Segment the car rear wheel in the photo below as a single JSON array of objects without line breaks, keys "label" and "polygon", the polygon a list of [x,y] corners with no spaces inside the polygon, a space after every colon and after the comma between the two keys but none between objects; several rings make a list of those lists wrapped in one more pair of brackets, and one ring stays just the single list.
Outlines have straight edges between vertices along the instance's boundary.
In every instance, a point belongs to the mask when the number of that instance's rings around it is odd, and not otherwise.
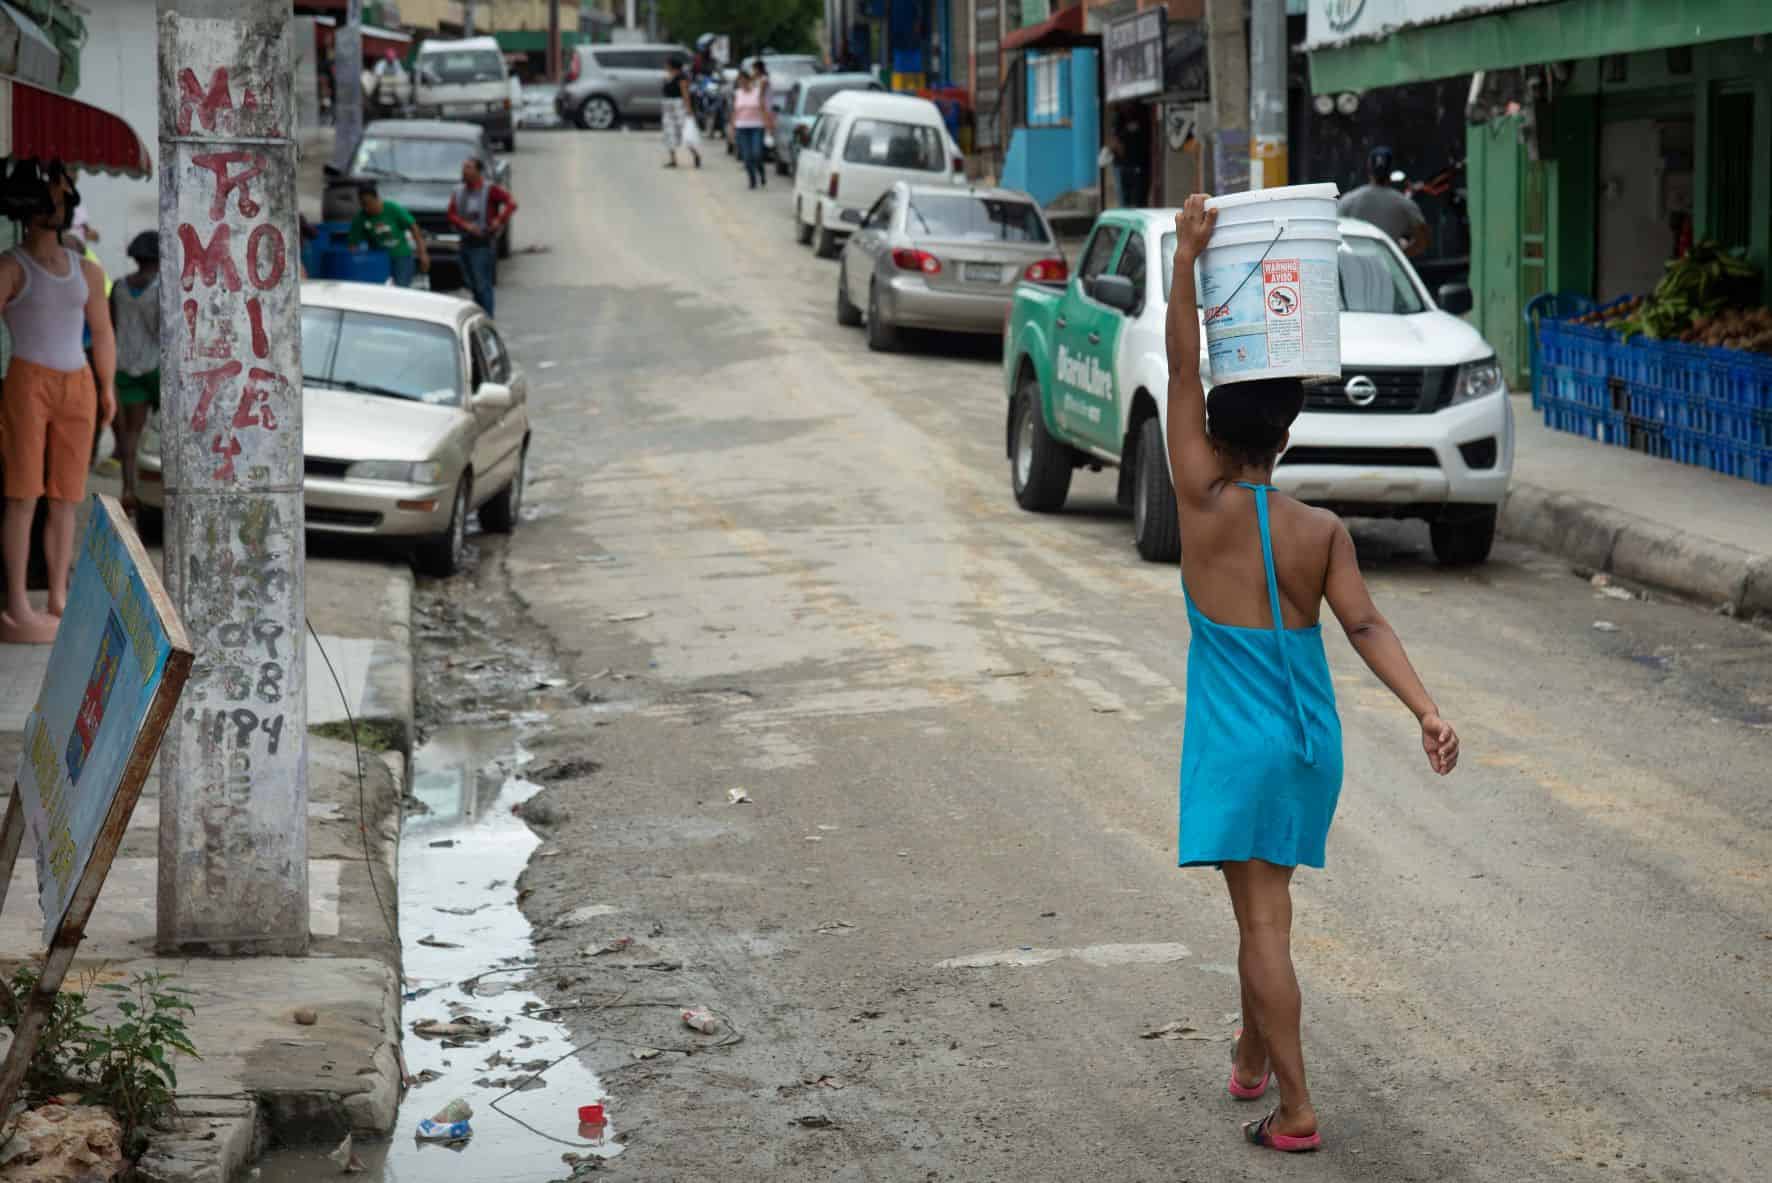
[{"label": "car rear wheel", "polygon": [[1450,506],[1443,510],[1440,518],[1430,523],[1430,535],[1433,552],[1440,563],[1450,566],[1470,566],[1484,563],[1490,555],[1497,527],[1498,507],[1491,506]]},{"label": "car rear wheel", "polygon": [[836,295],[836,321],[842,327],[856,327],[862,323],[862,312],[850,299],[847,291],[846,262],[840,265]]},{"label": "car rear wheel", "polygon": [[1021,508],[1034,512],[1055,512],[1062,508],[1067,496],[1073,471],[1069,456],[1063,446],[1051,438],[1044,426],[1037,379],[1030,376],[1023,383],[1018,393],[1012,437],[1011,473],[1014,496]]},{"label": "car rear wheel", "polygon": [[830,258],[836,256],[838,249],[837,235],[824,227],[822,220],[822,208],[815,214],[816,222],[814,233],[815,242],[814,253],[818,258]]},{"label": "car rear wheel", "polygon": [[416,556],[419,568],[424,574],[439,578],[446,578],[454,575],[460,570],[465,552],[466,521],[470,507],[468,478],[464,475],[458,482],[453,496],[451,517],[444,534],[419,546]]},{"label": "car rear wheel", "polygon": [[878,283],[870,285],[867,315],[867,342],[869,349],[878,352],[893,352],[899,347],[900,339],[898,328],[887,321],[881,311],[878,295]]},{"label": "car rear wheel", "polygon": [[609,130],[614,128],[618,121],[618,114],[614,102],[603,96],[592,96],[579,107],[576,120],[581,128],[589,130]]},{"label": "car rear wheel", "polygon": [[795,211],[795,232],[796,242],[801,245],[805,245],[811,242],[813,230],[811,226],[802,219],[799,202],[796,202]]},{"label": "car rear wheel", "polygon": [[1133,513],[1133,529],[1135,545],[1141,557],[1151,562],[1174,562],[1179,558],[1181,547],[1177,504],[1165,457],[1165,443],[1159,419],[1153,416],[1142,423],[1135,454]]},{"label": "car rear wheel", "polygon": [[515,472],[510,483],[478,510],[478,519],[483,530],[490,533],[511,534],[518,524],[526,477],[528,440],[521,446]]},{"label": "car rear wheel", "polygon": [[501,232],[496,245],[496,254],[499,259],[508,259],[512,254],[511,232],[508,226]]}]

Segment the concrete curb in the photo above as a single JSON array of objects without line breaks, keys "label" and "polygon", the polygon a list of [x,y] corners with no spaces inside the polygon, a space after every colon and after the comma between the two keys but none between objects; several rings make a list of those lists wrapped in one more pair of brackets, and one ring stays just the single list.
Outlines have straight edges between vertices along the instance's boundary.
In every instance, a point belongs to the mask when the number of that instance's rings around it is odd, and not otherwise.
[{"label": "concrete curb", "polygon": [[1550,551],[1577,565],[1657,586],[1712,605],[1726,605],[1739,616],[1772,615],[1772,555],[1758,554],[1724,542],[1685,532],[1590,501],[1516,480],[1502,511],[1498,528],[1502,536]]}]

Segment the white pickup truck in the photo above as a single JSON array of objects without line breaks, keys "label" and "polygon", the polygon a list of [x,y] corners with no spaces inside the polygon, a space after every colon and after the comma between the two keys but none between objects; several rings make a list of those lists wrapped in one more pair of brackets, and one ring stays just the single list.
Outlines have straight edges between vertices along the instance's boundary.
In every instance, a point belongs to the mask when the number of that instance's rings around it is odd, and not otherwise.
[{"label": "white pickup truck", "polygon": [[[1478,564],[1488,557],[1513,465],[1513,427],[1506,383],[1493,350],[1475,330],[1452,313],[1468,311],[1471,294],[1462,286],[1442,288],[1443,310],[1390,239],[1371,224],[1346,219],[1340,223],[1341,377],[1313,384],[1273,478],[1281,491],[1348,516],[1426,519],[1435,555],[1445,564]],[[1165,440],[1167,373],[1164,327],[1174,254],[1174,210],[1116,210],[1099,217],[1073,273],[1062,289],[1025,282],[1017,290],[1005,337],[1006,441],[1015,498],[1024,509],[1050,513],[1063,507],[1075,467],[1120,467],[1119,501],[1132,507],[1135,545],[1147,560],[1175,561],[1181,548]],[[1203,351],[1200,374],[1209,388],[1210,374]]]}]

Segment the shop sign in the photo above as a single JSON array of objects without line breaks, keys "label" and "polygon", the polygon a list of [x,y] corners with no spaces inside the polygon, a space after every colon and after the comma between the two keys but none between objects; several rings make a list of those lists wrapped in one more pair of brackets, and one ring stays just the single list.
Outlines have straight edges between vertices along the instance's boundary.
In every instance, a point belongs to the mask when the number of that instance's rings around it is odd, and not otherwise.
[{"label": "shop sign", "polygon": [[1550,0],[1309,0],[1305,49],[1314,49],[1356,40],[1380,37],[1401,29],[1481,16],[1489,13],[1546,3]]},{"label": "shop sign", "polygon": [[1147,8],[1109,24],[1104,31],[1104,52],[1107,72],[1106,101],[1115,102],[1158,95],[1165,91],[1164,64],[1167,14],[1164,8]]}]

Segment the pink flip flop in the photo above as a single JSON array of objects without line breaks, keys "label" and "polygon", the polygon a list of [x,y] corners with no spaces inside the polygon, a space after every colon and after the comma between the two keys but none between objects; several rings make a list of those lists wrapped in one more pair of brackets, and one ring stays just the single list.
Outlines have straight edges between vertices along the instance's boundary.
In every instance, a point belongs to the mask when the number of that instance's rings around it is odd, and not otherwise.
[{"label": "pink flip flop", "polygon": [[1278,1113],[1277,1108],[1258,1121],[1244,1123],[1242,1129],[1245,1137],[1251,1144],[1284,1153],[1301,1153],[1315,1151],[1323,1145],[1320,1133],[1314,1132],[1305,1136],[1296,1136],[1273,1133],[1268,1129]]},{"label": "pink flip flop", "polygon": [[1252,1087],[1243,1085],[1237,1080],[1234,1067],[1237,1045],[1243,1032],[1239,1028],[1233,1037],[1233,1046],[1231,1050],[1233,1065],[1228,1084],[1228,1090],[1232,1097],[1241,1101],[1257,1100],[1265,1096],[1272,1078],[1272,1072],[1265,1073],[1259,1085]]}]

